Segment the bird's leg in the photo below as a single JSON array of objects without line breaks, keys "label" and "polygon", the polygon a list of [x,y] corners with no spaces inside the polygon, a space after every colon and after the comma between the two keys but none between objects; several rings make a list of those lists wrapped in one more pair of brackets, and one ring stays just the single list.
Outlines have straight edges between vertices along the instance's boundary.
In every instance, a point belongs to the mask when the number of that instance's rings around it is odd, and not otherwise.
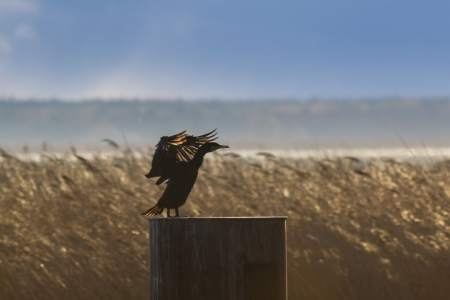
[{"label": "bird's leg", "polygon": [[175,208],[175,213],[176,213],[175,217],[180,217],[180,215],[178,209],[179,208]]},{"label": "bird's leg", "polygon": [[171,217],[170,214],[170,209],[167,209],[167,217]]}]

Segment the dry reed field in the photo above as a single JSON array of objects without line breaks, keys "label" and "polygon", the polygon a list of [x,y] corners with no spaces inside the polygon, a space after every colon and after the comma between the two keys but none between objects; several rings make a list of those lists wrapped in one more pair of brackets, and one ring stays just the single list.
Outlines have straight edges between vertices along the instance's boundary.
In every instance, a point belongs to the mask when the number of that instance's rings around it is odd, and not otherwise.
[{"label": "dry reed field", "polygon": [[[447,299],[450,294],[450,160],[426,165],[377,159],[361,162],[355,158],[311,159],[280,159],[265,153],[260,160],[247,160],[233,154],[211,156],[202,166],[197,183],[181,213],[193,216],[288,216],[288,273],[289,299]],[[148,271],[148,222],[139,215],[157,201],[163,189],[144,177],[150,167],[151,156],[136,157],[126,151],[112,156],[97,155],[93,160],[75,159],[70,153],[64,159],[43,155],[39,162],[24,161],[3,151],[0,167],[0,299],[146,299],[149,294]]]}]

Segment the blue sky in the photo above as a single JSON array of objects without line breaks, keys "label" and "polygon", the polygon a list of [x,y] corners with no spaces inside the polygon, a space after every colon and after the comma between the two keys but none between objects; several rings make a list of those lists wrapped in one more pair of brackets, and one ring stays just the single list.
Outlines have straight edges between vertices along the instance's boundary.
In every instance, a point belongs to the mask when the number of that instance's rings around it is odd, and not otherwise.
[{"label": "blue sky", "polygon": [[77,99],[96,97],[210,98],[276,98],[420,96],[450,96],[450,1],[401,0],[393,1],[343,0],[271,1],[235,0],[145,1],[93,0],[89,1],[23,0],[0,0],[0,96]]}]

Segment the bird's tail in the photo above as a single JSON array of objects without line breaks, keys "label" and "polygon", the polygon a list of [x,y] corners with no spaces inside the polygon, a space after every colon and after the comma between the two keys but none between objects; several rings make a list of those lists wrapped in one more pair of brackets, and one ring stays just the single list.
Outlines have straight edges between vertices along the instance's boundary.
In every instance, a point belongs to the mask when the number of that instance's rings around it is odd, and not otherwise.
[{"label": "bird's tail", "polygon": [[146,211],[141,214],[141,215],[150,216],[156,216],[161,214],[164,210],[165,209],[156,205],[153,207],[152,207]]}]

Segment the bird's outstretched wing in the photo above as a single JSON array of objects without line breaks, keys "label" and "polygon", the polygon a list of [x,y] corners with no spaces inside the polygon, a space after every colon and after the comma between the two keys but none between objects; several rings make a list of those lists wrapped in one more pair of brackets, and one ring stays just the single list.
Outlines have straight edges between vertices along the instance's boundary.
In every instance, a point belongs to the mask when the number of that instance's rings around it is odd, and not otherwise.
[{"label": "bird's outstretched wing", "polygon": [[178,163],[190,161],[197,151],[200,146],[207,142],[211,142],[217,139],[216,135],[217,133],[215,128],[213,131],[199,136],[195,136],[186,134],[186,131],[170,136],[163,136],[155,147],[155,151],[152,162],[152,167],[150,171],[146,176],[148,178],[162,176],[157,182],[157,184],[165,181],[171,169],[175,168]]}]

